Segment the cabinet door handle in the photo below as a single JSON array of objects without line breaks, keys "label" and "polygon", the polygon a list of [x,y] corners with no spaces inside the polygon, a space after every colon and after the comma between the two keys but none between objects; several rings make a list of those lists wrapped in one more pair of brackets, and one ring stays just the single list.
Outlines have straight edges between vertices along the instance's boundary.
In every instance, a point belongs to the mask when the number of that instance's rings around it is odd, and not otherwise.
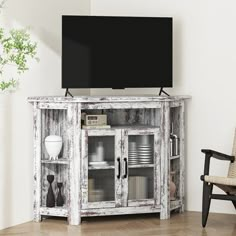
[{"label": "cabinet door handle", "polygon": [[124,158],[125,166],[125,173],[123,177],[123,178],[127,178],[128,172],[128,165],[127,158]]},{"label": "cabinet door handle", "polygon": [[120,178],[120,174],[121,168],[120,158],[117,158],[118,166],[118,173],[117,178],[119,179]]}]

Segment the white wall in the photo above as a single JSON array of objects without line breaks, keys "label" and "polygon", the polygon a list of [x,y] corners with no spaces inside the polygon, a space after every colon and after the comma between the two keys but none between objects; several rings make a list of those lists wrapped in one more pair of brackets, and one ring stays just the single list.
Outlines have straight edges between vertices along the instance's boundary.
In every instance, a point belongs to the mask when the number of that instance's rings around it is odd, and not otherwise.
[{"label": "white wall", "polygon": [[[49,1],[45,0],[38,1],[26,0],[10,0],[6,2],[6,7],[0,15],[0,26],[11,28],[14,27],[31,27],[31,33],[34,40],[38,42],[38,50],[40,59],[40,63],[30,62],[31,69],[21,77],[20,89],[7,97],[0,93],[0,229],[32,220],[32,206],[33,182],[32,163],[33,159],[32,140],[32,107],[27,102],[27,96],[46,95],[60,95],[65,94],[61,87],[61,14],[89,14],[89,1],[85,0],[72,0],[68,1],[58,0],[53,0]],[[83,89],[83,91],[75,91],[83,94],[90,92]]]},{"label": "white wall", "polygon": [[[192,100],[188,102],[187,109],[187,127],[186,136],[187,140],[186,161],[186,176],[187,210],[196,211],[201,211],[202,185],[200,180],[200,176],[203,172],[203,156],[200,151],[203,148],[212,148],[227,153],[231,153],[234,129],[236,125],[236,98],[235,94],[236,80],[236,26],[235,28],[236,16],[235,12],[236,6],[236,2],[233,0],[224,1],[220,0],[115,0],[91,0],[91,15],[121,15],[152,16],[174,16],[174,88],[167,90],[172,94],[183,94],[192,95]],[[235,213],[235,209],[231,203],[216,200],[212,202],[211,212],[218,212]],[[212,167],[212,173],[225,175],[227,171],[228,165],[227,164],[214,161]],[[153,90],[132,90],[120,91],[121,94],[148,93],[157,93],[157,89]],[[114,91],[108,90],[92,90],[92,94],[105,93],[114,93]]]}]

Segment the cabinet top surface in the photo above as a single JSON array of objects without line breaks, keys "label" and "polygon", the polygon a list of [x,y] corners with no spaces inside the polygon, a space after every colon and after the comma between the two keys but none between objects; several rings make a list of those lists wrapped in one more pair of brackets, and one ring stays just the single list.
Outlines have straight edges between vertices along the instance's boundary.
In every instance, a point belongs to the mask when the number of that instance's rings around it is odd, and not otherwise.
[{"label": "cabinet top surface", "polygon": [[90,103],[109,102],[161,102],[168,101],[166,102],[175,101],[189,99],[192,97],[190,96],[184,95],[172,96],[166,97],[168,96],[147,95],[148,96],[142,95],[134,95],[130,96],[77,96],[71,97],[57,96],[41,96],[29,97],[28,100],[30,103],[37,102],[47,102],[68,103],[75,103],[73,102],[82,103]]}]

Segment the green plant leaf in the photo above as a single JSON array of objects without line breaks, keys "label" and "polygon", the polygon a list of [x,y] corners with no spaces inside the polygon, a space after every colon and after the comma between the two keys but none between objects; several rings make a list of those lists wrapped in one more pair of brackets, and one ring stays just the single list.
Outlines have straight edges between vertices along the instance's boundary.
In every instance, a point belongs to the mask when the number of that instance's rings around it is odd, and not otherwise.
[{"label": "green plant leaf", "polygon": [[[37,43],[31,41],[30,35],[27,31],[26,29],[13,29],[11,30],[7,33],[5,33],[3,28],[0,28],[0,50],[2,47],[2,52],[0,55],[0,74],[3,74],[4,69],[6,65],[9,65],[14,66],[18,74],[19,74],[23,73],[29,69],[27,65],[30,58],[31,59],[36,59],[34,60],[39,61],[39,57],[36,57],[37,53]],[[7,86],[6,82],[2,84],[2,88],[5,88]]]}]

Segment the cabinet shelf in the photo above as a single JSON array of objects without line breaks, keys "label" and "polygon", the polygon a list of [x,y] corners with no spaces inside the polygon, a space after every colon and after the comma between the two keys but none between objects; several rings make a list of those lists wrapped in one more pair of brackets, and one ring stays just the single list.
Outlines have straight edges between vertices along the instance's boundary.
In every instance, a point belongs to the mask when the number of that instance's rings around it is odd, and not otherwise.
[{"label": "cabinet shelf", "polygon": [[101,170],[110,169],[114,169],[114,165],[110,165],[106,166],[89,166],[88,169],[91,170]]},{"label": "cabinet shelf", "polygon": [[139,164],[135,165],[129,165],[129,168],[153,168],[154,166],[154,164]]},{"label": "cabinet shelf", "polygon": [[115,125],[117,126],[113,126],[110,128],[119,129],[126,129],[137,130],[142,129],[140,130],[147,129],[152,129],[159,128],[159,126],[147,125]]},{"label": "cabinet shelf", "polygon": [[118,129],[129,129],[133,130],[154,129],[159,128],[159,126],[147,125],[114,125],[116,126],[111,126],[111,128],[99,128],[95,126],[94,128],[84,128],[81,130],[93,130],[100,131],[98,130],[105,131],[106,131]]},{"label": "cabinet shelf", "polygon": [[178,199],[170,201],[170,209],[173,210],[180,208],[181,206],[182,205],[180,200]]},{"label": "cabinet shelf", "polygon": [[41,160],[41,163],[48,164],[62,164],[66,165],[70,163],[70,160],[69,159],[61,158],[63,159],[53,160]]},{"label": "cabinet shelf", "polygon": [[180,157],[180,155],[175,155],[177,156],[172,156],[171,155],[170,160],[179,159]]},{"label": "cabinet shelf", "polygon": [[40,207],[40,213],[41,215],[52,216],[67,217],[68,215],[68,210],[66,206],[60,207],[54,207],[50,208],[45,206],[41,206],[43,207]]},{"label": "cabinet shelf", "polygon": [[[88,169],[91,170],[101,170],[110,169],[114,169],[114,165],[111,165],[107,166],[89,166]],[[129,165],[129,168],[153,168],[154,166],[154,164],[139,164],[135,165]]]}]

